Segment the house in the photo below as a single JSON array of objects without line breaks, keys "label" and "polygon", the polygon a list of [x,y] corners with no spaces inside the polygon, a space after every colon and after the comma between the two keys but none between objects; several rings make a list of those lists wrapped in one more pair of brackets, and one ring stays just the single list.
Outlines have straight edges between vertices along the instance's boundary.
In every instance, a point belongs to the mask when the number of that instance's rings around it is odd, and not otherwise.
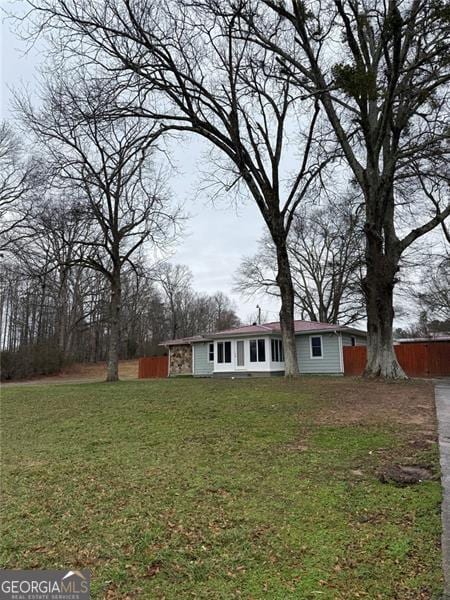
[{"label": "house", "polygon": [[[162,344],[169,349],[169,376],[190,375],[199,377],[218,376],[272,376],[284,374],[284,354],[279,321],[259,325],[255,324],[204,335],[200,335],[167,341]],[[301,374],[344,374],[343,346],[366,345],[366,332],[354,328],[324,323],[297,320],[294,322],[299,370]]]}]

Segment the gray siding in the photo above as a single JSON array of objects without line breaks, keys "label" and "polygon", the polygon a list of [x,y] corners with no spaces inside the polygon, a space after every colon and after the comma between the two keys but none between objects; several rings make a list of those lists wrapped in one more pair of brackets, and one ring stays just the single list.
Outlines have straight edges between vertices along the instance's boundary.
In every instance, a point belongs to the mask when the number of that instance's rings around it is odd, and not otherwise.
[{"label": "gray siding", "polygon": [[[351,339],[352,335],[350,334],[343,333],[342,336],[343,346],[351,346]],[[366,338],[363,336],[357,335],[352,336],[355,337],[356,345],[366,345]]]},{"label": "gray siding", "polygon": [[[339,335],[326,333],[319,334],[306,334],[296,336],[297,356],[299,367],[300,374],[342,373],[340,356]],[[310,338],[315,335],[322,335],[322,348],[323,358],[311,358],[310,353]]]},{"label": "gray siding", "polygon": [[205,376],[212,375],[213,371],[213,363],[208,362],[208,343],[196,343],[192,345],[193,347],[194,360],[193,361],[193,376]]}]

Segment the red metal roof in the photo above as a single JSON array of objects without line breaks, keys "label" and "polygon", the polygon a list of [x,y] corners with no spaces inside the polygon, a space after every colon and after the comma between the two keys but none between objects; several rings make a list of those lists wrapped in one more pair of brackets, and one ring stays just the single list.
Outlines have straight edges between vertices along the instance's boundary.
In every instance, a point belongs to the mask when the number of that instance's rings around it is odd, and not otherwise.
[{"label": "red metal roof", "polygon": [[[166,341],[161,344],[166,346],[171,345],[178,345],[189,344],[194,342],[207,341],[219,337],[224,337],[248,335],[259,335],[275,333],[281,333],[280,322],[269,322],[259,325],[254,325],[242,326],[221,331],[210,334],[200,335]],[[351,327],[342,326],[335,324],[298,320],[294,320],[294,325],[295,333],[300,333],[314,331],[346,331],[349,333],[359,333],[365,335],[366,332],[355,329]]]},{"label": "red metal roof", "polygon": [[[211,336],[218,336],[241,335],[245,334],[249,335],[273,333],[281,332],[280,323],[278,322],[270,322],[259,325],[254,325],[244,326],[217,332]],[[331,331],[344,329],[343,327],[335,324],[316,322],[298,320],[294,320],[294,328],[296,333],[319,330],[331,330]]]}]

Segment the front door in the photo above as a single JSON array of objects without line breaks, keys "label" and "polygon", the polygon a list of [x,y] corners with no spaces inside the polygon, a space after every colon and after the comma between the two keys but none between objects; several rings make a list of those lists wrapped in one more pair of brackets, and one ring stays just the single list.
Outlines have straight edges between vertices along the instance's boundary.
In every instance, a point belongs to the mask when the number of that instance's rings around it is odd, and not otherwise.
[{"label": "front door", "polygon": [[241,368],[245,367],[244,341],[243,340],[239,340],[236,344],[237,360],[236,362],[237,368]]}]

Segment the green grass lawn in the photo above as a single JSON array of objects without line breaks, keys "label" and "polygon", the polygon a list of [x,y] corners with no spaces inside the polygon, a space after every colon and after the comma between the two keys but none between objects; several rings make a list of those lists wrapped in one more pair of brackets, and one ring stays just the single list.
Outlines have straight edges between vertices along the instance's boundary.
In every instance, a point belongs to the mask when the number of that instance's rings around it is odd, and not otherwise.
[{"label": "green grass lawn", "polygon": [[[412,445],[418,425],[400,423],[388,415],[349,423],[323,418],[330,403],[338,412],[340,397],[347,394],[340,381],[324,388],[313,378],[290,383],[280,379],[243,381],[219,380],[173,380],[9,388],[3,391],[2,431],[2,566],[8,568],[86,568],[91,570],[93,598],[195,598],[346,599],[402,599],[438,598],[442,588],[440,560],[440,482],[433,481],[402,488],[378,482],[377,469],[390,460],[432,464],[437,469],[438,458],[436,443]],[[406,395],[412,388],[403,383]]]}]

